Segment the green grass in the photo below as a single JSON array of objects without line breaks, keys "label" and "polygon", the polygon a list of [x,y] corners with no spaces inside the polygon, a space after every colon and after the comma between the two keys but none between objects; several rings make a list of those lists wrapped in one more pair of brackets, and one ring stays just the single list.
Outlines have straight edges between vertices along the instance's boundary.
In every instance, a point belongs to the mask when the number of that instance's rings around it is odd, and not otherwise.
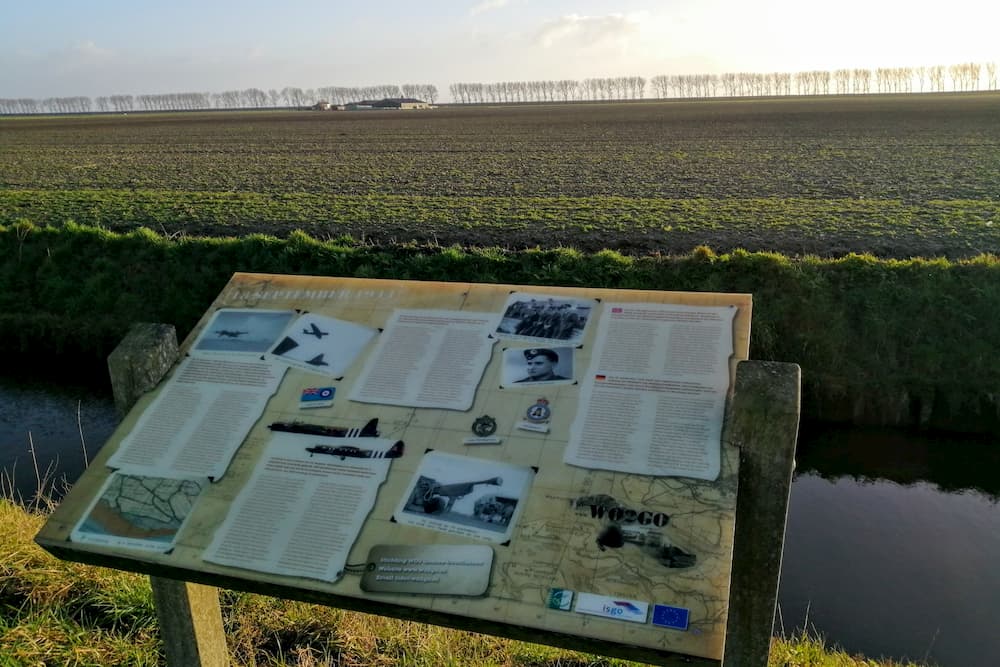
[{"label": "green grass", "polygon": [[716,250],[781,248],[793,254],[838,255],[860,247],[880,256],[969,256],[1000,245],[1000,202],[969,200],[910,203],[894,200],[775,198],[730,199],[702,198],[549,197],[443,196],[407,195],[351,195],[298,192],[274,196],[266,193],[157,190],[17,190],[0,190],[0,224],[12,225],[23,219],[40,226],[61,226],[67,221],[124,232],[144,226],[168,234],[196,236],[236,236],[263,232],[285,237],[297,228],[322,238],[346,235],[382,243],[412,239],[461,242],[465,245],[520,247],[551,244],[558,239],[583,250],[618,249],[642,254],[663,249],[688,249],[708,241]]},{"label": "green grass", "polygon": [[[77,666],[135,665],[164,665],[148,578],[135,574],[58,560],[32,542],[48,514],[43,502],[30,511],[8,499],[0,500],[0,614],[0,667],[44,665]],[[383,666],[432,667],[472,665],[514,667],[625,667],[636,663],[472,633],[238,592],[220,592],[229,655],[235,667],[294,665],[350,667]],[[809,633],[774,640],[770,665],[833,667],[903,667],[903,663],[852,657]]]}]

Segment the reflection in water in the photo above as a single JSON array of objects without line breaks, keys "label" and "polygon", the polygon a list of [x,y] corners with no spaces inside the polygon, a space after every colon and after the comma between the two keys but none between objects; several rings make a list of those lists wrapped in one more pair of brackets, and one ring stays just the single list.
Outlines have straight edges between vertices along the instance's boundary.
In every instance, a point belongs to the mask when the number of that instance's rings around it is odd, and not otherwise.
[{"label": "reflection in water", "polygon": [[85,468],[84,449],[91,460],[113,431],[119,421],[107,387],[67,386],[0,379],[0,461],[0,467],[6,478],[13,478],[15,495],[27,501],[34,497],[37,487],[35,465],[31,453],[32,444],[40,474],[51,468],[51,479],[57,483],[50,487],[58,498],[63,487],[58,480],[75,481]]},{"label": "reflection in water", "polygon": [[953,435],[917,433],[900,430],[835,427],[817,424],[804,424],[801,429],[796,459],[798,473],[812,472],[830,480],[845,476],[861,479],[877,479],[893,481],[904,485],[926,480],[943,491],[978,490],[991,497],[1000,497],[1000,443],[996,437],[957,437]]},{"label": "reflection in water", "polygon": [[930,661],[942,665],[995,665],[1000,652],[1000,636],[993,629],[1000,592],[1000,513],[996,493],[996,443],[926,437],[881,431],[829,430],[821,434],[806,428],[800,444],[799,472],[792,486],[779,600],[782,623],[787,634],[805,623],[853,653]]},{"label": "reflection in water", "polygon": [[800,476],[793,484],[779,597],[782,622],[787,633],[804,622],[847,650],[868,655],[929,660],[941,665],[995,665],[1000,652],[1000,636],[994,628],[1000,585],[1000,510],[996,502],[977,492],[946,494],[923,482],[904,488],[892,482],[859,482],[846,478],[831,482],[811,474]]},{"label": "reflection in water", "polygon": [[[829,644],[867,655],[929,660],[941,665],[992,666],[1000,654],[1000,635],[994,631],[994,618],[1000,598],[1000,475],[1000,444],[995,441],[929,437],[905,433],[804,425],[800,438],[796,476],[792,488],[779,600],[781,625],[788,634],[805,623],[824,634]],[[16,460],[16,485],[26,499],[35,492],[35,477],[27,447],[29,430],[42,468],[57,458],[59,473],[74,481],[84,467],[77,421],[78,404],[90,458],[111,434],[118,420],[107,388],[60,388],[0,382],[0,468],[8,472]]]}]

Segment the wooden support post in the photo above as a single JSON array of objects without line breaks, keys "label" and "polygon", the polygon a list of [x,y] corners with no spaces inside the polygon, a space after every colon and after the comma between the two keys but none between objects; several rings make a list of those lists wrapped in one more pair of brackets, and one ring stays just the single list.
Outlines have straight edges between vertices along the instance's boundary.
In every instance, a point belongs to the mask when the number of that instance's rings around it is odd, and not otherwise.
[{"label": "wooden support post", "polygon": [[228,665],[228,654],[219,602],[218,589],[214,587],[152,576],[150,578],[157,617],[168,665],[172,667],[212,667]]},{"label": "wooden support post", "polygon": [[737,367],[735,388],[723,436],[724,441],[740,448],[740,464],[732,574],[725,654],[723,665],[727,667],[763,667],[767,665],[776,606],[788,502],[792,477],[800,411],[800,368],[797,364],[757,361],[743,361]]},{"label": "wooden support post", "polygon": [[[150,581],[159,625],[168,665],[172,667],[215,667],[229,664],[217,588],[164,578],[151,576]],[[122,341],[108,357],[108,364],[116,407],[122,415],[126,414],[141,396],[155,387],[179,357],[175,328],[165,324],[139,323],[132,326]]]}]

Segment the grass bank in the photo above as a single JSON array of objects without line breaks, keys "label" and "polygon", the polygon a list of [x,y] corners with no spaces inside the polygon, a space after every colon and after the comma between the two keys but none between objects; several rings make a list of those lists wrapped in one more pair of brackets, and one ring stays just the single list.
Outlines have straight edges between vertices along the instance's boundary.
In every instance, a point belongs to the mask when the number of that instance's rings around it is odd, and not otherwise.
[{"label": "grass bank", "polygon": [[173,324],[185,336],[235,271],[421,280],[464,281],[668,290],[747,292],[755,297],[750,356],[756,359],[796,362],[803,367],[804,416],[829,421],[928,427],[957,431],[995,432],[1000,426],[1000,367],[995,362],[995,341],[1000,339],[1000,259],[986,254],[967,260],[882,260],[865,254],[829,259],[738,251],[719,255],[704,247],[682,256],[626,256],[613,251],[468,249],[414,244],[371,246],[348,238],[322,242],[296,231],[283,239],[261,235],[232,238],[171,238],[143,228],[126,234],[73,224],[52,228],[20,223],[0,227],[0,346],[40,359],[53,355],[73,355],[102,362],[133,321],[161,321]]},{"label": "grass bank", "polygon": [[[148,579],[141,575],[59,561],[31,541],[45,520],[45,508],[29,511],[5,498],[0,500],[0,612],[0,665],[7,667],[26,665],[110,665],[151,666],[164,664]],[[377,666],[443,667],[474,664],[519,667],[624,667],[638,664],[532,644],[232,591],[223,591],[221,597],[229,654],[235,666],[279,665],[356,667]],[[774,640],[770,665],[814,665],[820,667],[903,667],[900,663],[855,657],[826,646],[820,638],[802,635]]]},{"label": "grass bank", "polygon": [[681,199],[654,197],[588,196],[517,196],[384,194],[372,195],[302,192],[288,193],[102,189],[0,189],[0,224],[13,224],[24,218],[35,224],[61,226],[66,219],[125,233],[143,225],[167,234],[202,236],[239,236],[256,232],[283,237],[298,228],[317,238],[348,235],[387,245],[397,238],[478,247],[496,245],[515,248],[568,244],[587,251],[606,249],[641,255],[656,251],[686,254],[699,244],[709,244],[717,251],[777,249],[790,254],[835,257],[860,249],[880,257],[969,257],[1000,244],[1000,203],[989,200],[933,200],[912,202],[895,199],[859,199],[803,197],[701,197]]}]

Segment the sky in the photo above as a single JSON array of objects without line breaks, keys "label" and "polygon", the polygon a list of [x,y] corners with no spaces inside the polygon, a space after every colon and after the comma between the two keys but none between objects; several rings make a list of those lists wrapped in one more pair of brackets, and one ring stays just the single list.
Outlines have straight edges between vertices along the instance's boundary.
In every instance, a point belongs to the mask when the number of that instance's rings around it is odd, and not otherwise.
[{"label": "sky", "polygon": [[154,2],[150,0],[9,0],[0,12],[0,99],[208,92],[260,88],[434,84],[446,102],[450,83],[565,79],[622,76],[820,70],[1000,62],[1000,3],[986,0],[950,0],[946,3],[926,0],[839,0],[835,4],[796,0],[462,0],[370,0],[366,2],[334,0],[178,0]]}]

